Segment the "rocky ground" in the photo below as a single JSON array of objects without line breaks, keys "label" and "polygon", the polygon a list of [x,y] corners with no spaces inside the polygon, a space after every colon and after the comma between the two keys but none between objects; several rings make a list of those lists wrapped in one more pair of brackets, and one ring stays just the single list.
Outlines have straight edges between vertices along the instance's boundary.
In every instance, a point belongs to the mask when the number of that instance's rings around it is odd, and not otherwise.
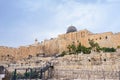
[{"label": "rocky ground", "polygon": [[[81,54],[83,53],[76,55],[66,55],[63,57],[51,57],[35,56],[30,56],[27,58],[21,59],[17,61],[1,61],[0,64],[1,65],[5,66],[7,70],[11,72],[15,70],[13,69],[20,68],[32,68],[43,67],[45,63],[50,62],[52,62],[54,65],[54,75],[55,73],[54,77],[57,78],[67,78],[71,76],[74,78],[79,77],[83,76],[78,75],[76,76],[76,74],[87,74],[87,77],[89,77],[88,74],[93,74],[89,71],[93,71],[91,72],[98,74],[94,71],[98,71],[98,73],[103,73],[100,71],[110,71],[109,73],[110,75],[114,75],[115,78],[115,74],[118,75],[118,73],[120,70],[120,50],[117,50],[117,52],[111,53],[102,53],[104,52],[99,53],[93,52],[90,54]],[[68,75],[65,75],[66,73],[67,72]],[[104,73],[107,75],[108,75],[108,73]],[[82,72],[83,70],[83,73],[78,73],[81,72]],[[84,78],[86,76],[84,75],[83,75]],[[90,73],[86,73],[86,71],[88,72]],[[92,75],[95,77],[97,76]],[[111,73],[115,72],[114,73],[114,74]],[[74,73],[75,75],[73,75]]]}]

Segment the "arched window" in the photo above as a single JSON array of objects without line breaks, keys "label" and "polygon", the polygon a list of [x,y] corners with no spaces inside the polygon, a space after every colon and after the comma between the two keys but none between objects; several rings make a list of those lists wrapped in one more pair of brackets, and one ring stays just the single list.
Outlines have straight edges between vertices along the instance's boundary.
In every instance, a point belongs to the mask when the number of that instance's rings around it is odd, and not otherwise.
[{"label": "arched window", "polygon": [[89,62],[92,62],[90,61],[92,60],[88,59]]}]

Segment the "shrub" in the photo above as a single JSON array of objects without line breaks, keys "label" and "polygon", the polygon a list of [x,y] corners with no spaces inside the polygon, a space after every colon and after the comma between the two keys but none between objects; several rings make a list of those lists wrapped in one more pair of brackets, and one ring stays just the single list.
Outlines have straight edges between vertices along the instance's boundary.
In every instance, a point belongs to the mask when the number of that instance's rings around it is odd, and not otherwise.
[{"label": "shrub", "polygon": [[72,44],[67,46],[67,48],[70,54],[76,54],[77,50],[76,52],[77,49],[76,44],[75,46],[74,41]]},{"label": "shrub", "polygon": [[81,52],[83,52],[85,54],[90,54],[91,53],[91,49],[89,48],[87,48],[84,46],[81,47]]},{"label": "shrub", "polygon": [[91,48],[88,48],[82,45],[81,44],[80,42],[77,46],[75,44],[69,45],[67,47],[70,55],[71,54],[77,54],[83,52],[85,54],[90,54],[91,52]]},{"label": "shrub", "polygon": [[114,48],[108,48],[104,47],[100,49],[104,52],[116,52],[116,49]]},{"label": "shrub", "polygon": [[96,52],[100,52],[100,48],[99,44],[94,42],[93,40],[89,40],[89,43],[92,51],[93,48]]},{"label": "shrub", "polygon": [[25,77],[29,77],[30,76],[30,72],[25,72],[24,75]]},{"label": "shrub", "polygon": [[82,47],[80,42],[76,48],[76,53],[81,53],[81,49]]}]

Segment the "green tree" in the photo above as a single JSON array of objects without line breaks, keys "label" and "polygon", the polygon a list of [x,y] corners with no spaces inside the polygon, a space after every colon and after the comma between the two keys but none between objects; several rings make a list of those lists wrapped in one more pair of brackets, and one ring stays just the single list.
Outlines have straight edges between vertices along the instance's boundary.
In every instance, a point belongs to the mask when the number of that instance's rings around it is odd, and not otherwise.
[{"label": "green tree", "polygon": [[81,43],[79,43],[76,49],[76,53],[79,54],[77,53],[81,53]]},{"label": "green tree", "polygon": [[93,40],[89,40],[89,43],[92,49],[93,48],[95,47],[95,44]]},{"label": "green tree", "polygon": [[74,43],[71,45],[72,53],[75,54],[76,54],[76,47]]},{"label": "green tree", "polygon": [[67,47],[69,54],[71,51],[71,45],[68,45]]},{"label": "green tree", "polygon": [[68,52],[71,54],[76,54],[76,47],[74,43],[74,41],[72,44],[67,46]]},{"label": "green tree", "polygon": [[91,48],[89,49],[96,51],[96,52],[100,52],[101,49],[100,48],[99,44],[94,42],[95,41],[91,40],[89,42]]},{"label": "green tree", "polygon": [[68,47],[67,47],[70,55],[71,54],[77,54],[83,52],[85,54],[90,54],[91,52],[91,48],[88,48],[80,44],[82,43],[78,42],[80,43],[76,46],[73,42],[70,46],[69,44]]},{"label": "green tree", "polygon": [[81,46],[81,52],[83,52],[85,54],[90,54],[91,53],[91,49],[89,48],[84,47],[86,46]]}]

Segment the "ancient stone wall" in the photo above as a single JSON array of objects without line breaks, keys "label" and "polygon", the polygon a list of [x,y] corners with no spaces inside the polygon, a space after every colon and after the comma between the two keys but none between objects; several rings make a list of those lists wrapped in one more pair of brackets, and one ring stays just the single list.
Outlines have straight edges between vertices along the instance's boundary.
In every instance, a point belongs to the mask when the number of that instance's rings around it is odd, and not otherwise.
[{"label": "ancient stone wall", "polygon": [[46,40],[41,43],[40,43],[36,40],[35,39],[35,44],[34,44],[27,46],[22,46],[18,48],[4,47],[1,46],[0,49],[0,59],[4,59],[4,57],[19,59],[24,57],[28,57],[28,55],[34,55],[44,53],[52,55],[57,53],[61,53],[62,51],[66,51],[68,45],[73,43],[74,42],[77,46],[78,42],[81,42],[81,44],[87,47],[91,46],[89,44],[89,40],[93,40],[98,43],[101,47],[112,47],[117,48],[117,46],[120,46],[120,33],[113,34],[112,32],[108,32],[97,34],[99,33],[95,34],[94,34],[89,31],[85,29],[86,30],[81,30],[76,32],[72,32],[64,34],[58,35],[58,37],[57,38],[53,38],[49,40]]},{"label": "ancient stone wall", "polygon": [[66,40],[67,41],[73,42],[74,41],[75,42],[80,41],[82,45],[87,46],[85,47],[89,47],[89,40],[93,40],[98,43],[101,47],[112,47],[117,48],[117,46],[120,46],[120,33],[113,34],[112,32],[98,33],[100,34],[96,33],[98,34],[94,34],[87,30],[81,30],[77,32],[68,33],[68,34],[59,35],[58,37]]},{"label": "ancient stone wall", "polygon": [[9,61],[15,59],[15,60],[23,58],[26,58],[30,55],[35,55],[41,52],[41,46],[31,46],[27,47],[23,46],[18,48],[4,47],[0,47],[0,60],[8,60]]}]

